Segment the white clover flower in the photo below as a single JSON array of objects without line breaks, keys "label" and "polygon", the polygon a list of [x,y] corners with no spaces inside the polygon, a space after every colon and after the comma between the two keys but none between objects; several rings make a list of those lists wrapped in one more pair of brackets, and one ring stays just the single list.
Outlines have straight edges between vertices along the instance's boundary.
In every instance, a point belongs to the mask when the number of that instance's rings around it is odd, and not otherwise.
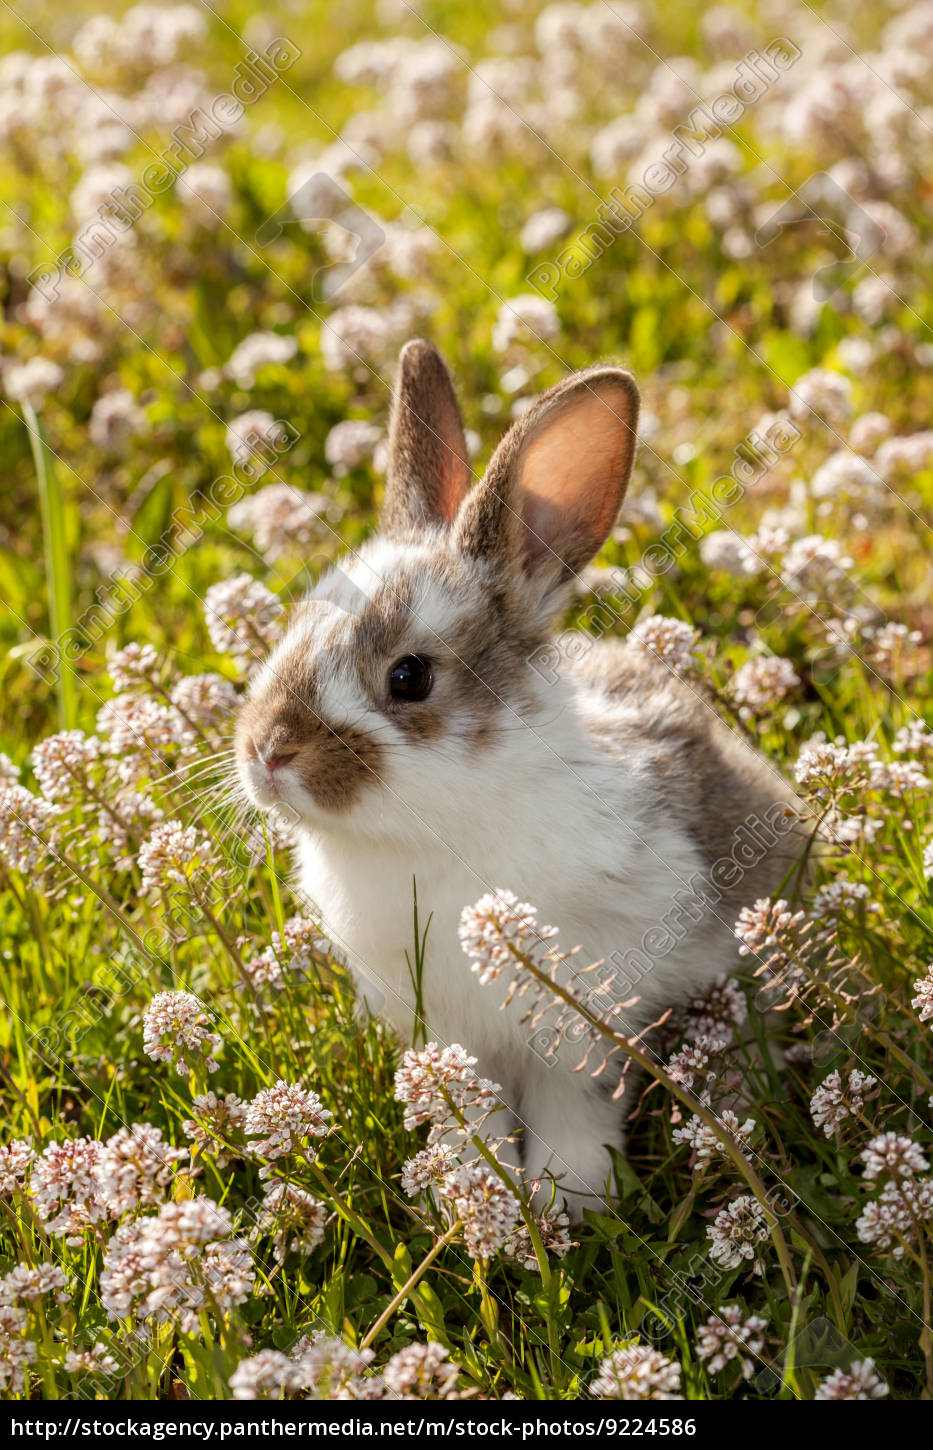
[{"label": "white clover flower", "polygon": [[590,1395],[599,1399],[640,1400],[668,1400],[681,1398],[681,1366],[650,1346],[636,1345],[615,1351],[601,1360],[598,1373],[589,1386]]},{"label": "white clover flower", "polygon": [[310,1254],[323,1240],[327,1209],[322,1202],[296,1185],[276,1180],[265,1186],[262,1206],[257,1217],[255,1232],[257,1236],[264,1234],[272,1236],[274,1257],[277,1262],[283,1262],[289,1253]]},{"label": "white clover flower", "polygon": [[764,1211],[754,1197],[748,1194],[739,1196],[717,1214],[713,1223],[707,1227],[707,1234],[710,1240],[710,1257],[724,1269],[738,1268],[745,1260],[755,1260],[760,1246],[769,1236],[769,1229]]},{"label": "white clover flower", "polygon": [[304,492],[284,483],[275,483],[261,489],[251,496],[234,505],[228,512],[228,522],[232,530],[250,535],[258,551],[268,563],[274,563],[284,555],[299,552],[312,544],[326,529],[321,520],[333,506],[325,495]]},{"label": "white clover flower", "polygon": [[240,574],[229,580],[212,585],[205,594],[205,616],[212,645],[218,653],[228,654],[248,675],[259,665],[270,647],[282,636],[281,616],[283,612],[281,603],[265,586],[248,574]]},{"label": "white clover flower", "polygon": [[37,1212],[48,1232],[65,1236],[68,1241],[79,1243],[83,1232],[106,1216],[106,1206],[99,1200],[96,1168],[103,1145],[98,1141],[82,1137],[60,1143],[49,1143],[33,1164],[30,1179],[30,1192],[35,1202]]},{"label": "white clover flower", "polygon": [[0,1196],[8,1197],[24,1188],[26,1176],[36,1157],[35,1151],[29,1140],[13,1140],[0,1146]]},{"label": "white clover flower", "polygon": [[[250,1150],[255,1156],[275,1160],[299,1152],[309,1153],[311,1149],[310,1139],[326,1135],[332,1114],[323,1105],[317,1093],[280,1079],[274,1086],[263,1090],[245,1107],[244,1131],[248,1137],[259,1137],[262,1141],[252,1144]],[[272,1170],[268,1163],[259,1176],[268,1177]]]},{"label": "white clover flower", "polygon": [[155,1061],[175,1062],[179,1075],[185,1075],[190,1070],[187,1058],[202,1059],[206,1071],[215,1071],[218,1065],[213,1056],[213,1049],[222,1043],[219,1034],[209,1031],[210,1020],[199,1000],[186,990],[158,992],[152,999],[143,1016],[144,1052]]},{"label": "white clover flower", "polygon": [[229,1210],[204,1196],[193,1199],[163,1204],[158,1213],[137,1218],[120,1225],[107,1247],[100,1279],[101,1302],[109,1318],[120,1321],[132,1316],[140,1323],[177,1323],[182,1334],[197,1333],[202,1312],[214,1310],[224,1315],[247,1299],[253,1287],[252,1257],[245,1240],[232,1237],[233,1225]]},{"label": "white clover flower", "polygon": [[97,1198],[113,1218],[141,1206],[159,1206],[173,1177],[176,1164],[188,1156],[185,1150],[173,1148],[163,1140],[161,1128],[138,1122],[130,1127],[122,1127],[101,1147],[93,1169]]},{"label": "white clover flower", "polygon": [[111,659],[107,670],[117,692],[128,692],[143,684],[151,687],[158,682],[160,676],[161,662],[159,654],[151,644],[142,644],[132,642],[118,651]]},{"label": "white clover flower", "polygon": [[86,736],[83,731],[75,729],[62,732],[46,738],[34,748],[31,758],[34,771],[46,799],[58,803],[83,795],[86,790],[89,772],[100,757],[101,743],[95,736]]},{"label": "white clover flower", "polygon": [[784,700],[800,683],[800,679],[790,659],[775,656],[764,656],[747,661],[736,672],[731,684],[732,695],[736,704],[754,714],[762,713]]},{"label": "white clover flower", "polygon": [[538,340],[550,341],[560,333],[560,320],[553,302],[534,294],[523,294],[501,304],[492,335],[492,346],[496,352],[505,352],[515,340],[530,342]]},{"label": "white clover flower", "polygon": [[53,823],[59,807],[36,796],[20,785],[11,785],[0,789],[0,854],[12,868],[26,874],[32,874],[39,868],[50,863],[54,846]]},{"label": "white clover flower", "polygon": [[[743,1024],[747,1018],[748,1009],[745,997],[735,980],[725,974],[719,974],[690,1001],[689,1008],[692,1019],[687,1036],[695,1044],[707,1039],[718,1044],[715,1051],[721,1051],[732,1036],[734,1028]],[[707,1051],[713,1052],[713,1047],[707,1047]]]},{"label": "white clover flower", "polygon": [[521,1211],[516,1196],[484,1160],[476,1160],[454,1169],[446,1175],[441,1188],[442,1195],[452,1202],[456,1213],[463,1223],[464,1244],[471,1257],[486,1261],[506,1246],[514,1231]]},{"label": "white clover flower", "polygon": [[512,891],[501,888],[482,897],[473,906],[464,908],[461,914],[458,934],[463,950],[472,960],[472,968],[483,986],[500,976],[503,970],[520,967],[519,956],[539,957],[543,944],[557,936],[557,928],[536,923],[537,909],[530,903],[520,901]]},{"label": "white clover flower", "polygon": [[183,1122],[182,1126],[185,1134],[202,1152],[211,1154],[219,1167],[224,1167],[229,1157],[227,1143],[243,1130],[245,1124],[246,1104],[233,1093],[219,1098],[212,1090],[194,1097],[192,1105],[193,1117]]},{"label": "white clover flower", "polygon": [[[495,1106],[499,1085],[477,1076],[473,1070],[477,1061],[459,1043],[443,1048],[431,1041],[422,1049],[407,1049],[395,1074],[395,1098],[406,1105],[404,1124],[407,1131],[429,1121],[438,1130],[456,1121],[451,1105],[463,1113],[480,1114]],[[431,1142],[440,1134],[433,1131]]]},{"label": "white clover flower", "polygon": [[829,1074],[812,1095],[810,1109],[815,1126],[822,1129],[827,1138],[832,1137],[846,1118],[861,1111],[865,1094],[876,1085],[877,1079],[854,1068],[848,1075],[845,1087],[843,1086],[840,1072],[836,1070]]},{"label": "white clover flower", "polygon": [[855,1360],[848,1371],[838,1369],[822,1379],[814,1394],[814,1400],[831,1400],[852,1399],[859,1400],[880,1399],[888,1394],[888,1386],[876,1371],[874,1359]]},{"label": "white clover flower", "polygon": [[926,1173],[929,1168],[929,1161],[917,1144],[908,1136],[889,1131],[873,1137],[860,1156],[865,1164],[864,1176],[866,1180],[873,1179],[884,1173],[896,1178],[912,1177],[916,1173]]},{"label": "white clover flower", "polygon": [[139,848],[138,863],[142,878],[142,895],[172,884],[190,886],[204,878],[214,865],[213,847],[207,837],[193,826],[186,826],[179,820],[171,820],[157,825]]},{"label": "white clover flower", "polygon": [[814,414],[822,421],[832,426],[840,426],[847,422],[852,412],[852,383],[840,373],[818,367],[799,377],[791,387],[788,407],[791,417],[797,421],[812,422]]},{"label": "white clover flower", "polygon": [[[536,1217],[536,1224],[545,1252],[562,1259],[576,1244],[569,1236],[569,1216],[564,1212],[548,1209]],[[519,1219],[514,1230],[503,1247],[503,1253],[505,1257],[518,1263],[527,1270],[540,1272],[540,1268],[529,1231],[523,1220]]]},{"label": "white clover flower", "polygon": [[240,1362],[230,1378],[229,1385],[234,1400],[248,1400],[281,1399],[285,1394],[299,1391],[302,1387],[302,1376],[297,1366],[282,1352],[272,1349],[264,1349]]},{"label": "white clover flower", "polygon": [[292,1350],[290,1358],[298,1373],[300,1387],[314,1399],[355,1399],[365,1397],[365,1388],[360,1378],[374,1359],[374,1351],[354,1349],[341,1339],[318,1332],[308,1338],[302,1339]]},{"label": "white clover flower", "polygon": [[269,331],[258,331],[250,334],[237,345],[223,370],[240,388],[249,389],[254,385],[256,372],[262,367],[272,365],[283,365],[292,360],[299,348],[296,338]]},{"label": "white clover flower", "polygon": [[698,1358],[706,1363],[710,1373],[720,1373],[733,1361],[738,1359],[744,1379],[749,1379],[754,1370],[754,1358],[762,1355],[767,1319],[757,1315],[746,1315],[739,1305],[725,1305],[710,1316],[698,1329],[696,1349]]},{"label": "white clover flower", "polygon": [[338,423],[331,428],[325,440],[324,451],[326,460],[332,467],[336,476],[340,477],[369,460],[382,438],[382,429],[361,419],[347,419]]},{"label": "white clover flower", "polygon": [[226,442],[234,467],[241,467],[249,462],[255,470],[266,467],[280,454],[287,450],[289,443],[289,433],[284,423],[263,410],[253,409],[235,418],[227,428]]},{"label": "white clover flower", "polygon": [[423,1149],[403,1164],[401,1179],[403,1191],[410,1197],[415,1197],[429,1188],[439,1185],[446,1175],[458,1164],[457,1155],[453,1147],[440,1143],[434,1143]]},{"label": "white clover flower", "polygon": [[98,397],[92,409],[89,422],[89,432],[92,442],[98,447],[110,452],[115,452],[130,439],[143,432],[146,425],[145,415],[128,389],[118,389]]},{"label": "white clover flower", "polygon": [[678,676],[688,676],[696,672],[697,663],[694,652],[700,636],[699,631],[683,620],[654,614],[639,621],[631,630],[628,637],[631,644],[660,662]]},{"label": "white clover flower", "polygon": [[[672,1135],[675,1142],[689,1144],[695,1156],[697,1168],[704,1166],[717,1157],[727,1157],[727,1150],[720,1137],[697,1115],[693,1115],[684,1125],[673,1129]],[[745,1157],[750,1137],[756,1126],[755,1118],[749,1118],[741,1123],[733,1110],[726,1108],[719,1115],[720,1125],[734,1141]]]},{"label": "white clover flower", "polygon": [[46,398],[60,387],[64,380],[63,370],[55,363],[43,357],[35,357],[24,364],[8,367],[3,376],[3,384],[6,394],[12,401],[26,403],[38,410]]},{"label": "white clover flower", "polygon": [[394,1353],[382,1368],[381,1377],[392,1394],[403,1399],[436,1400],[456,1398],[456,1386],[461,1367],[458,1362],[449,1360],[449,1350],[433,1340],[426,1344],[413,1343]]}]

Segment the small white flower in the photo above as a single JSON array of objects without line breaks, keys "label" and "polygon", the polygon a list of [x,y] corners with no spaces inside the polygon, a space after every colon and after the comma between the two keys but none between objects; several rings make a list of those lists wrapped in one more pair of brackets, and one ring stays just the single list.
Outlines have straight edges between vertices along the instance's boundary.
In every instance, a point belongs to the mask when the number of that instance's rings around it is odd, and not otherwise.
[{"label": "small white flower", "polygon": [[600,1399],[639,1400],[667,1400],[680,1398],[681,1386],[681,1367],[657,1350],[647,1346],[637,1345],[617,1350],[601,1361],[598,1374],[589,1387],[591,1396]]},{"label": "small white flower", "polygon": [[214,1048],[220,1044],[222,1038],[216,1033],[209,1031],[210,1020],[198,999],[186,990],[159,992],[151,1001],[143,1016],[144,1048],[147,1055],[155,1061],[174,1062],[180,1076],[190,1071],[186,1056],[203,1059],[207,1071],[217,1070],[217,1064],[212,1054]]},{"label": "small white flower", "polygon": [[813,1398],[817,1400],[853,1399],[858,1400],[878,1399],[888,1395],[888,1386],[877,1373],[873,1359],[855,1360],[848,1371],[837,1369],[821,1380]]}]

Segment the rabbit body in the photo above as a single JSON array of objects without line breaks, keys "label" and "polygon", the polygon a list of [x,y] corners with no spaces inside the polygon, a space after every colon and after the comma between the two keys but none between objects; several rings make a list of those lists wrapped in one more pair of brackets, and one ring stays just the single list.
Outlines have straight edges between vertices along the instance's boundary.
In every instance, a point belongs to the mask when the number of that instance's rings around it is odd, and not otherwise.
[{"label": "rabbit body", "polygon": [[506,975],[481,986],[457,937],[461,911],[486,893],[512,890],[558,928],[562,948],[580,947],[563,974],[603,958],[615,1027],[633,1035],[738,962],[732,928],[739,906],[771,891],[788,868],[787,787],[753,750],[737,740],[695,691],[634,642],[585,643],[547,671],[533,667],[566,598],[567,578],[596,551],[614,521],[631,464],[637,396],[627,376],[609,368],[578,376],[546,396],[501,444],[484,481],[471,489],[453,393],[437,354],[419,342],[402,354],[383,535],[321,581],[254,682],[237,728],[240,768],[249,799],[266,810],[285,801],[299,817],[299,881],[370,1005],[410,1043],[415,1023],[413,882],[426,943],[420,997],[427,1037],[445,1045],[460,1043],[478,1058],[478,1072],[500,1084],[504,1110],[489,1115],[485,1132],[514,1138],[502,1151],[534,1178],[553,1173],[573,1215],[604,1198],[611,1164],[606,1149],[624,1145],[626,1098],[613,1099],[618,1074],[592,1077],[599,1051],[581,1072],[587,1038],[554,1030],[554,1013],[535,1025],[523,1022],[520,1002],[501,1010],[510,984]]}]

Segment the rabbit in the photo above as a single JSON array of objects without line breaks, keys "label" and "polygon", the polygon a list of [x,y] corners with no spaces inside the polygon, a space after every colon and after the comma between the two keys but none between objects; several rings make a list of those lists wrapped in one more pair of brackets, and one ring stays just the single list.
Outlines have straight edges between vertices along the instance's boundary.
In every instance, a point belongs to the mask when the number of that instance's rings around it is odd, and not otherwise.
[{"label": "rabbit", "polygon": [[532,1181],[554,1184],[574,1220],[586,1206],[605,1209],[613,1150],[623,1151],[630,1090],[614,1099],[615,1082],[580,1070],[584,1043],[552,1042],[548,1053],[517,1005],[501,1011],[510,982],[504,977],[481,986],[457,937],[461,910],[487,893],[509,888],[559,928],[561,946],[582,948],[572,961],[622,963],[618,1026],[631,1036],[739,964],[732,928],[740,907],[773,890],[789,868],[788,788],[748,743],[740,742],[693,689],[631,641],[585,639],[552,671],[534,667],[568,601],[573,579],[608,539],[623,501],[635,453],[639,395],[632,375],[614,366],[594,366],[551,387],[508,429],[480,482],[473,483],[458,403],[447,369],[432,344],[414,339],[401,352],[389,436],[386,486],[380,533],[317,582],[251,684],[235,725],[235,756],[245,794],[260,811],[287,805],[296,817],[298,881],[356,978],[363,999],[411,1043],[415,1016],[413,881],[422,925],[428,919],[420,997],[428,1039],[462,1044],[479,1059],[477,1071],[501,1085],[502,1111],[488,1116],[504,1159]]}]

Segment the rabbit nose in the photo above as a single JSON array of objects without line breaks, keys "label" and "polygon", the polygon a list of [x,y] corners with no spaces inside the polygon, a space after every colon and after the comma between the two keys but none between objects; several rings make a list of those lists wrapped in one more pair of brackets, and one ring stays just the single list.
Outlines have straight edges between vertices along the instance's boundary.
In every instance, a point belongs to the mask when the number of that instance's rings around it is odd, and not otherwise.
[{"label": "rabbit nose", "polygon": [[258,754],[269,772],[272,773],[285,763],[291,760],[298,753],[297,748],[273,747],[265,746],[258,749]]}]

